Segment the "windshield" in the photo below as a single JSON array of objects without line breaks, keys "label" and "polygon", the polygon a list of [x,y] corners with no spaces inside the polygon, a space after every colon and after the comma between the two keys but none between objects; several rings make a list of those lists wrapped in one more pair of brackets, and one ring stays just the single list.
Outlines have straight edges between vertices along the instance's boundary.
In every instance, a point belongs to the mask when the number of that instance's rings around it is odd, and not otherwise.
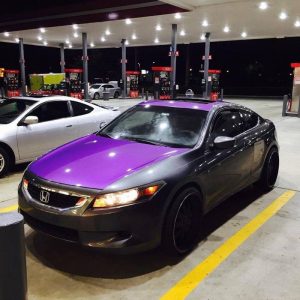
[{"label": "windshield", "polygon": [[139,105],[126,112],[107,126],[97,134],[115,139],[126,139],[144,143],[174,147],[186,147],[190,148],[195,146],[199,138],[200,133],[205,121],[208,112],[197,110],[144,105]]},{"label": "windshield", "polygon": [[0,100],[0,124],[7,124],[12,122],[18,117],[32,105],[36,102],[31,100],[17,99],[9,99],[7,100]]},{"label": "windshield", "polygon": [[99,85],[96,84],[92,85],[89,87],[92,89],[97,89],[101,86],[98,84]]}]

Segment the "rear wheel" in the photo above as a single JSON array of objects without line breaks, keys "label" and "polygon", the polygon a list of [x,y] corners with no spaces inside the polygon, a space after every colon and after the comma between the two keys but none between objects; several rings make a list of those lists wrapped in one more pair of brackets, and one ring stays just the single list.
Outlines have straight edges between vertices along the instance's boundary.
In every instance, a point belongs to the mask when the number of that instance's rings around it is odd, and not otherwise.
[{"label": "rear wheel", "polygon": [[166,252],[172,255],[183,255],[189,252],[195,247],[199,239],[200,234],[202,217],[201,202],[202,198],[200,192],[194,188],[188,188],[181,192],[175,199],[166,218],[162,238],[162,246]]},{"label": "rear wheel", "polygon": [[100,98],[100,97],[99,93],[95,93],[94,95],[94,99],[97,100],[101,99]]},{"label": "rear wheel", "polygon": [[279,166],[279,158],[278,149],[274,147],[269,152],[266,158],[262,172],[261,177],[258,183],[260,188],[262,189],[262,191],[266,192],[272,189],[274,186],[276,182],[278,174]]},{"label": "rear wheel", "polygon": [[115,92],[114,94],[114,98],[118,98],[119,96],[119,92]]},{"label": "rear wheel", "polygon": [[0,177],[4,176],[7,173],[10,168],[11,163],[11,159],[10,159],[9,155],[6,150],[1,147],[0,148]]}]

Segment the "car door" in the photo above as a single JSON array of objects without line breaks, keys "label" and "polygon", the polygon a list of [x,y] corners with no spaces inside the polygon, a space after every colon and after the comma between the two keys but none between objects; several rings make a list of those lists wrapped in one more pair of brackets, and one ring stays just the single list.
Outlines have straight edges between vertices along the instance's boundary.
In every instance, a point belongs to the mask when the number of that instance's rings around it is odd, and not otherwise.
[{"label": "car door", "polygon": [[56,101],[49,101],[40,105],[29,112],[26,116],[34,116],[38,117],[39,121],[37,124],[26,125],[21,122],[18,124],[17,135],[18,146],[20,158],[21,160],[32,159],[41,155],[50,150],[74,139],[76,136],[75,128],[73,128],[73,121],[72,119],[68,101],[62,100]]},{"label": "car door", "polygon": [[[209,206],[213,206],[223,199],[233,194],[249,183],[251,166],[253,159],[253,149],[246,141],[247,137],[245,134],[245,126],[239,110],[227,110],[222,111],[217,114],[213,122],[209,136],[207,139],[207,143],[205,155],[205,159],[207,162],[207,171],[201,174],[201,180],[206,192],[208,203]],[[215,147],[213,143],[217,136],[225,136],[235,138],[235,143],[234,147],[225,149],[219,149]]]}]

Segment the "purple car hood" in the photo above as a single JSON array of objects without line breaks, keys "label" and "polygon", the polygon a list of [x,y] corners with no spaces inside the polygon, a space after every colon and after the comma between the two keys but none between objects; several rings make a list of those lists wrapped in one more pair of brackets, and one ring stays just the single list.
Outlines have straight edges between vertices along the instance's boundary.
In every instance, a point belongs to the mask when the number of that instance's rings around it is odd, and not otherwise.
[{"label": "purple car hood", "polygon": [[65,145],[45,155],[30,165],[29,170],[41,178],[51,181],[68,185],[74,185],[96,189],[104,189],[111,184],[116,181],[154,163],[175,155],[183,153],[190,149],[174,148],[138,143],[132,141],[112,139],[95,135],[91,135]]}]

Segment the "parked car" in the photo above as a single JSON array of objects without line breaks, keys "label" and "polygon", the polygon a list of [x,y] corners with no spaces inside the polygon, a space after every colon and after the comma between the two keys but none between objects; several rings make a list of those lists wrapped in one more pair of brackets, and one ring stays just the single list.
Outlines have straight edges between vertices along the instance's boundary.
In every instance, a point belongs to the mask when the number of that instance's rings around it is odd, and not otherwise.
[{"label": "parked car", "polygon": [[43,98],[19,97],[6,100],[0,100],[0,176],[5,175],[12,165],[30,161],[50,150],[77,138],[99,130],[99,125],[103,122],[108,122],[117,116],[120,112],[80,101],[74,98],[63,96],[52,96]]},{"label": "parked car", "polygon": [[101,83],[99,84],[94,84],[90,86],[89,91],[89,97],[92,99],[98,100],[101,98],[103,98],[103,92],[108,92],[110,93],[109,97],[112,98],[118,98],[121,94],[121,90],[118,86],[108,83]]},{"label": "parked car", "polygon": [[213,103],[207,101],[179,100],[177,101],[150,101],[139,104],[123,113],[100,131],[65,145],[45,155],[30,165],[23,178],[19,188],[19,208],[26,221],[31,227],[58,238],[79,243],[86,246],[118,252],[142,251],[153,248],[161,244],[170,254],[184,254],[192,250],[198,242],[201,223],[203,216],[225,199],[255,182],[266,191],[274,186],[278,174],[279,158],[275,126],[271,121],[264,119],[248,108],[223,102]]}]

